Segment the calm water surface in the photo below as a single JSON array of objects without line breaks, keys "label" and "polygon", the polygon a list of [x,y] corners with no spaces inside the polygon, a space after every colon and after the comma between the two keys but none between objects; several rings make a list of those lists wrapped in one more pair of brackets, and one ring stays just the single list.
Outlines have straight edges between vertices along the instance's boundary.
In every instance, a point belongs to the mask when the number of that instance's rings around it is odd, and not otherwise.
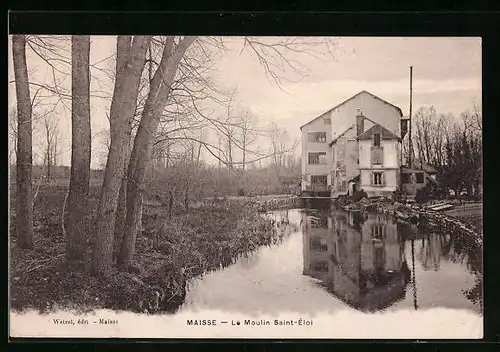
[{"label": "calm water surface", "polygon": [[262,248],[237,260],[234,264],[219,271],[209,273],[191,283],[182,311],[223,310],[258,316],[262,311],[268,314],[290,311],[314,314],[353,309],[364,312],[410,310],[424,310],[430,308],[464,309],[482,315],[480,295],[482,282],[480,278],[482,254],[472,247],[448,234],[419,233],[416,228],[396,222],[392,217],[374,214],[362,216],[358,213],[327,210],[297,210],[271,212],[266,215],[274,219],[279,230],[284,232],[283,241],[277,245]]}]

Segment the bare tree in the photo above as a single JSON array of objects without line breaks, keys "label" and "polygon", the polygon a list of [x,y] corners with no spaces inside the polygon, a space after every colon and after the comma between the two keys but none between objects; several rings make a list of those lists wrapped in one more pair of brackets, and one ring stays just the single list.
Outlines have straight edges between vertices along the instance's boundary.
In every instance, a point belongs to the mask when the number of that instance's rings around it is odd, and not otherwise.
[{"label": "bare tree", "polygon": [[239,115],[238,120],[238,124],[240,132],[240,136],[239,137],[242,149],[242,169],[244,172],[247,162],[247,154],[249,149],[252,145],[256,143],[257,139],[257,135],[255,130],[255,126],[256,122],[255,117],[249,110],[243,110]]},{"label": "bare tree", "polygon": [[233,168],[233,142],[236,136],[236,130],[234,124],[235,118],[231,109],[232,104],[234,99],[235,91],[233,91],[230,96],[227,106],[227,113],[226,117],[224,121],[224,127],[226,138],[226,146],[227,164],[228,168]]},{"label": "bare tree", "polygon": [[68,212],[69,216],[67,240],[67,259],[72,260],[81,260],[83,257],[85,237],[88,230],[88,216],[87,211],[88,207],[90,174],[91,150],[90,92],[90,73],[89,69],[90,47],[90,36],[74,35],[72,39],[72,142],[71,171],[68,201]]},{"label": "bare tree", "polygon": [[15,108],[10,108],[8,115],[8,122],[9,144],[9,165],[12,165],[16,158],[17,150],[17,135],[18,137],[17,128],[18,123],[17,120],[17,112]]},{"label": "bare tree", "polygon": [[[126,268],[131,262],[135,251],[135,241],[137,234],[137,229],[135,225],[140,214],[140,206],[144,189],[145,176],[151,152],[163,114],[168,110],[171,94],[175,89],[186,91],[182,85],[175,87],[177,71],[185,70],[184,77],[194,77],[202,83],[204,79],[192,69],[193,64],[188,62],[199,60],[194,56],[185,55],[188,49],[194,46],[204,50],[201,40],[197,41],[195,37],[168,37],[161,39],[154,39],[150,41],[161,48],[161,54],[153,74],[149,81],[149,90],[146,95],[143,103],[135,99],[134,103],[138,108],[131,114],[140,118],[131,121],[138,124],[127,172],[127,196],[125,229],[118,262]],[[259,60],[269,59],[265,68],[267,73],[271,73],[274,78],[280,77],[277,73],[280,69],[280,65],[269,64],[273,56],[283,61],[285,52],[308,52],[308,47],[314,40],[301,42],[290,40],[281,40],[273,45],[252,38],[248,40],[249,47],[258,54]],[[206,122],[228,137],[220,121],[206,118]],[[110,263],[109,256],[104,255],[104,260],[100,247],[96,245],[95,261]],[[108,218],[102,220],[102,215],[108,212],[98,211],[98,221],[105,226],[113,226],[113,222]],[[203,145],[208,152],[216,157],[215,148],[205,141]],[[231,154],[226,158],[225,165],[235,165]],[[212,41],[217,48],[219,40],[212,38],[207,38],[202,41],[206,43]],[[298,67],[290,60],[288,66],[298,71]],[[188,137],[181,136],[175,138],[184,139],[193,139],[192,135]],[[114,159],[109,156],[106,174],[108,174],[109,162]],[[115,214],[113,206],[108,216]],[[99,227],[97,231],[98,239],[102,231]],[[235,141],[230,137],[231,149]],[[122,175],[116,172],[116,167],[111,167],[115,174]],[[207,116],[197,111],[203,119]],[[105,247],[110,248],[109,242],[105,242]],[[193,99],[193,94],[187,94],[187,97]],[[143,61],[147,62],[144,52]],[[149,60],[155,60],[152,54]],[[117,69],[117,78],[121,75]],[[137,75],[139,86],[141,80]],[[106,264],[93,266],[110,266]],[[140,96],[134,92],[134,97]],[[181,105],[175,102],[174,106]],[[185,61],[185,66],[181,65]]]},{"label": "bare tree", "polygon": [[433,133],[438,119],[436,111],[433,106],[424,106],[417,111],[415,115],[415,140],[420,162],[432,163],[432,159],[431,155],[433,154],[432,145]]},{"label": "bare tree", "polygon": [[23,35],[12,35],[12,42],[15,82],[16,80],[16,93],[18,118],[17,137],[17,162],[16,178],[17,186],[16,201],[17,205],[16,214],[16,223],[19,247],[27,249],[33,248],[33,214],[32,191],[32,105],[30,95],[30,91],[26,58],[26,37]]},{"label": "bare tree", "polygon": [[115,86],[110,111],[110,126],[111,138],[101,195],[96,216],[95,231],[95,242],[92,265],[92,271],[98,274],[107,275],[112,265],[113,253],[113,246],[115,218],[119,195],[119,191],[123,176],[125,160],[125,150],[130,137],[131,125],[136,109],[140,81],[146,60],[146,54],[151,38],[150,36],[117,36],[117,53]]},{"label": "bare tree", "polygon": [[289,135],[287,131],[279,127],[276,123],[272,123],[269,128],[269,138],[271,143],[272,149],[272,157],[273,163],[275,167],[277,176],[280,182],[283,182],[282,175],[282,171],[286,157],[289,152],[293,154],[298,144],[298,140],[292,140]]},{"label": "bare tree", "polygon": [[59,129],[59,119],[58,115],[54,114],[44,114],[40,121],[43,138],[41,142],[42,153],[45,167],[46,165],[46,175],[47,179],[53,178],[53,167],[56,166],[58,157],[60,151],[60,147],[61,137]]},{"label": "bare tree", "polygon": [[135,243],[137,232],[136,224],[143,195],[143,185],[146,167],[151,150],[155,133],[157,129],[161,115],[167,103],[167,99],[180,62],[185,53],[197,37],[182,37],[177,45],[174,37],[167,37],[160,63],[151,81],[151,86],[142,114],[137,133],[135,138],[128,169],[127,200],[127,215],[125,225],[125,231],[123,239],[119,259],[119,263],[124,266],[128,266],[132,261],[135,250]]}]

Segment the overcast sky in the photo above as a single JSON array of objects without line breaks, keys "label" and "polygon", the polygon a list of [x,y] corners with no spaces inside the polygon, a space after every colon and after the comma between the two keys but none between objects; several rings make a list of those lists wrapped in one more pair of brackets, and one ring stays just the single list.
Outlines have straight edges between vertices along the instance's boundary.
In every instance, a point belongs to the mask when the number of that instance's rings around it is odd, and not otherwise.
[{"label": "overcast sky", "polygon": [[[248,51],[241,52],[243,44],[242,38],[227,38],[228,50],[216,63],[216,79],[225,88],[238,88],[237,100],[262,120],[276,122],[286,128],[292,136],[300,137],[300,126],[339,103],[362,90],[366,90],[400,107],[406,116],[409,109],[409,66],[413,64],[413,101],[414,111],[425,105],[434,105],[438,112],[458,114],[472,106],[473,101],[481,102],[481,38],[420,38],[342,37],[337,39],[338,45],[335,51],[335,58],[321,60],[297,54],[297,59],[309,69],[308,75],[299,82],[283,84],[284,91],[268,81],[262,67],[255,56]],[[100,37],[92,36],[91,63],[98,63],[101,68],[114,67],[114,58],[102,61],[115,53],[116,37]],[[94,135],[108,126],[105,114],[110,104],[99,98],[92,98],[92,126]],[[43,61],[28,53],[28,64],[32,80],[35,75],[37,82],[52,81],[52,75]],[[61,129],[66,130],[63,164],[69,164],[70,126],[70,113],[62,108],[58,110],[61,117]],[[112,91],[112,85],[99,70],[93,70],[92,89]],[[15,104],[15,84],[9,84],[9,104]],[[9,81],[13,80],[11,49],[9,49],[10,63]],[[71,78],[67,76],[63,83],[68,84]],[[94,168],[97,162],[94,157],[93,162]]]}]

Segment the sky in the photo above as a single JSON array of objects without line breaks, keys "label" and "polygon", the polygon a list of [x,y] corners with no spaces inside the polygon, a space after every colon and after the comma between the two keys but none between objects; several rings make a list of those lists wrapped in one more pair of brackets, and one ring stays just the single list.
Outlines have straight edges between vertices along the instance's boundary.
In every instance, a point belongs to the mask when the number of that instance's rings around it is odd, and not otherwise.
[{"label": "sky", "polygon": [[[298,61],[308,69],[307,75],[297,82],[284,83],[281,88],[269,81],[257,57],[247,48],[242,52],[244,40],[237,37],[225,37],[227,51],[219,56],[215,64],[214,76],[218,85],[226,89],[237,89],[236,100],[264,122],[275,122],[287,130],[292,137],[300,138],[300,126],[360,91],[366,90],[401,108],[405,116],[409,112],[409,66],[413,65],[413,112],[426,105],[434,105],[437,111],[457,115],[472,106],[473,102],[481,103],[481,39],[470,37],[444,37],[422,38],[387,37],[347,37],[331,38],[336,44],[332,55],[319,58],[297,53],[288,53],[287,58]],[[92,69],[91,90],[103,95],[111,95],[113,83],[103,72],[114,67],[114,54],[117,37],[91,36],[91,62],[100,68]],[[94,137],[92,167],[98,167],[99,136],[108,126],[106,115],[109,110],[109,101],[101,98],[91,97],[92,133]],[[63,134],[62,163],[68,166],[70,161],[70,114],[71,101],[66,101],[67,108],[58,108],[60,128]],[[40,83],[52,81],[53,75],[47,64],[31,53],[28,47],[28,65],[30,79]],[[9,84],[9,106],[15,106],[15,84]],[[12,55],[9,47],[9,83],[13,79]],[[57,75],[61,85],[68,85],[71,80],[70,76]],[[275,41],[280,38],[266,38],[267,43]],[[284,76],[291,77],[291,72],[285,72]]]}]

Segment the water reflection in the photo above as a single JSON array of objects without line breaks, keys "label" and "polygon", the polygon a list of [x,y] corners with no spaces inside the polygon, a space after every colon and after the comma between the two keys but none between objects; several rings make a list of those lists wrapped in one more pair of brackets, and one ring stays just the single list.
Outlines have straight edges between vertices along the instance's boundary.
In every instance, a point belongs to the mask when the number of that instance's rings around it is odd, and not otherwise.
[{"label": "water reflection", "polygon": [[[394,305],[398,302],[403,301],[400,305],[411,304],[414,310],[420,307],[419,298],[425,307],[438,305],[454,307],[463,306],[460,299],[451,294],[458,287],[448,287],[446,283],[435,282],[429,291],[429,282],[446,276],[432,277],[421,272],[439,272],[444,262],[459,263],[466,263],[470,273],[475,275],[475,286],[469,290],[463,290],[461,296],[482,307],[482,262],[481,249],[464,243],[465,239],[452,237],[448,234],[431,234],[421,232],[414,226],[398,222],[390,216],[375,214],[362,214],[358,212],[350,212],[323,210],[307,210],[302,213],[303,253],[303,274],[318,279],[327,290],[350,306],[363,311],[377,311]],[[442,284],[442,292],[450,293],[453,298],[447,302],[444,295],[435,290]],[[421,296],[418,291],[419,275],[426,290]],[[445,270],[456,270],[456,265]]]}]

